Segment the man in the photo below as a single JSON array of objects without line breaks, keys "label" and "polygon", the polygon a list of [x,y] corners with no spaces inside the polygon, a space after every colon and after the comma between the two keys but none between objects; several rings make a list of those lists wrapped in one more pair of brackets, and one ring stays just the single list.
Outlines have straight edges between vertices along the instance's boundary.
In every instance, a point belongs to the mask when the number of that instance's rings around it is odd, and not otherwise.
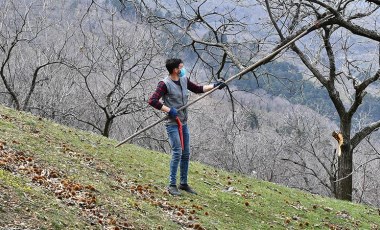
[{"label": "man", "polygon": [[[188,101],[188,90],[189,90],[195,93],[203,93],[211,90],[217,86],[220,90],[227,85],[223,82],[219,82],[214,84],[201,86],[195,84],[185,77],[186,73],[182,59],[168,59],[166,62],[166,67],[169,73],[169,75],[161,81],[159,82],[156,90],[150,98],[148,103],[155,108],[169,114],[169,118],[166,124],[166,128],[172,150],[172,156],[170,164],[170,170],[168,192],[172,195],[181,195],[179,189],[193,194],[197,194],[188,184],[187,178],[188,174],[190,151],[190,140],[187,122],[188,116],[187,109],[176,111],[181,107],[185,106]],[[176,121],[177,116],[182,123],[183,143],[183,150],[182,148],[178,124]],[[178,189],[177,187],[176,178],[178,167],[180,167],[180,183]],[[163,98],[163,103],[160,102],[160,98]]]}]

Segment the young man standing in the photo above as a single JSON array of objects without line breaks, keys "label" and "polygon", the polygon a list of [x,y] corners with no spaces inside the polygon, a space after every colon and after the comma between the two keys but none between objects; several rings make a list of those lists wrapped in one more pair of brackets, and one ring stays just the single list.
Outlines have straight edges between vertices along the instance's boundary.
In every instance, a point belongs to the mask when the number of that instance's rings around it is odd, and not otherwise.
[{"label": "young man standing", "polygon": [[[166,67],[169,73],[169,75],[161,81],[159,82],[156,90],[150,98],[148,103],[155,108],[169,114],[169,118],[166,124],[166,128],[172,151],[172,156],[170,164],[170,170],[168,192],[173,195],[181,195],[179,189],[193,194],[197,194],[188,184],[187,178],[188,174],[190,151],[190,141],[189,132],[187,124],[188,114],[187,109],[176,111],[181,107],[185,106],[188,101],[188,90],[189,90],[195,93],[204,93],[216,87],[221,89],[227,85],[222,82],[201,86],[195,84],[186,77],[186,70],[181,59],[168,59],[166,62]],[[182,124],[183,142],[183,149],[182,149],[180,136],[176,119],[178,117]],[[177,187],[176,178],[178,167],[180,168],[180,183],[178,189]],[[163,98],[163,103],[160,102],[160,98]]]}]

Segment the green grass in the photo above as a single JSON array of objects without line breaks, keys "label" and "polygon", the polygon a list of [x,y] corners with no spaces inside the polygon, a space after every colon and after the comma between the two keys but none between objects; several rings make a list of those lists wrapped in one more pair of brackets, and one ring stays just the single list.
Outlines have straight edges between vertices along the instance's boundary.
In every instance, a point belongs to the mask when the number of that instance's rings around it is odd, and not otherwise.
[{"label": "green grass", "polygon": [[[202,226],[197,229],[371,229],[379,229],[380,217],[377,208],[332,199],[311,194],[217,169],[195,162],[191,162],[189,179],[199,195],[184,194],[178,198],[167,194],[165,188],[167,181],[170,157],[165,154],[126,144],[118,148],[113,148],[118,142],[94,134],[73,129],[25,113],[19,112],[0,106],[0,141],[5,142],[5,151],[21,152],[32,158],[34,163],[44,169],[55,169],[61,174],[59,180],[68,180],[85,186],[90,185],[97,189],[90,194],[96,197],[96,203],[89,211],[79,205],[57,197],[56,191],[32,181],[32,177],[18,169],[0,166],[0,221],[0,227],[18,227],[46,229],[84,229],[123,228],[125,223],[138,229],[176,229]],[[88,216],[96,209],[107,216]]]}]

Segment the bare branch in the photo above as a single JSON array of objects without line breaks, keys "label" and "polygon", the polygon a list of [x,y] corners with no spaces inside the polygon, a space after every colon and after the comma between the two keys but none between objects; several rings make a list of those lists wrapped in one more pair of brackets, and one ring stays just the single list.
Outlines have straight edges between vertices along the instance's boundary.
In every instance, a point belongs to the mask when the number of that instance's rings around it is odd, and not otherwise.
[{"label": "bare branch", "polygon": [[358,132],[356,133],[352,139],[352,145],[354,149],[363,139],[376,130],[380,128],[380,121],[377,121],[370,124]]},{"label": "bare branch", "polygon": [[376,31],[367,29],[363,27],[354,24],[350,21],[348,19],[344,19],[340,12],[339,12],[335,9],[327,4],[322,2],[318,0],[311,0],[309,1],[317,4],[325,8],[335,15],[335,18],[334,23],[335,23],[345,28],[355,34],[361,36],[366,37],[373,40],[378,41],[380,42],[380,34]]}]

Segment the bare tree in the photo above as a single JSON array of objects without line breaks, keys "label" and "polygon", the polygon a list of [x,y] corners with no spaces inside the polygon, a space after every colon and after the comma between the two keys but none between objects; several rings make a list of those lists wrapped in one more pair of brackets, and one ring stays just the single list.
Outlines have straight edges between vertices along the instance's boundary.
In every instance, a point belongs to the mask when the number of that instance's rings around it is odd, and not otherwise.
[{"label": "bare tree", "polygon": [[[365,100],[368,88],[380,78],[379,59],[356,58],[363,51],[355,49],[355,43],[364,39],[368,46],[373,45],[380,41],[380,34],[375,30],[369,29],[367,25],[376,23],[376,19],[379,14],[379,7],[358,1],[340,1],[332,3],[325,3],[321,1],[314,0],[307,3],[299,1],[273,2],[265,1],[267,11],[281,41],[286,41],[291,35],[294,29],[302,26],[305,21],[318,19],[327,14],[333,14],[335,18],[321,25],[317,36],[312,39],[322,46],[318,52],[303,40],[299,44],[293,45],[292,49],[314,77],[318,80],[327,92],[337,111],[340,121],[340,131],[343,136],[342,155],[338,158],[337,199],[352,200],[353,184],[352,180],[353,166],[353,156],[354,150],[362,140],[380,127],[380,120],[369,123],[356,133],[352,133],[353,118],[359,107]],[[343,38],[349,35],[354,41],[349,42]],[[350,56],[350,58],[340,59],[339,55]],[[371,51],[368,55],[378,56]],[[339,34],[345,35],[340,38]]]},{"label": "bare tree", "polygon": [[44,82],[49,81],[50,77],[48,72],[56,68],[61,68],[65,54],[66,45],[71,36],[68,32],[65,35],[54,38],[54,28],[58,22],[52,23],[48,15],[49,7],[45,4],[39,4],[35,2],[30,3],[26,2],[22,3],[17,1],[3,1],[1,7],[0,45],[1,59],[0,74],[4,91],[0,93],[7,95],[8,101],[6,103],[18,110],[30,110],[30,105],[32,97],[35,93],[36,89]]},{"label": "bare tree", "polygon": [[279,131],[281,135],[285,135],[290,137],[284,146],[287,151],[282,156],[287,168],[288,176],[291,180],[290,185],[310,192],[328,195],[337,197],[338,193],[337,189],[337,155],[333,146],[335,146],[331,139],[330,130],[331,125],[326,119],[322,119],[316,112],[302,109],[298,106],[294,106],[287,114]]},{"label": "bare tree", "polygon": [[[153,78],[162,74],[163,58],[180,53],[188,57],[185,61],[190,66],[191,76],[203,82],[226,78],[244,68],[280,44],[284,44],[316,20],[331,14],[333,18],[315,26],[314,31],[291,47],[290,51],[278,59],[298,63],[304,72],[304,77],[317,82],[328,94],[338,114],[340,131],[343,137],[342,154],[339,158],[332,153],[334,148],[323,138],[328,130],[323,128],[312,119],[294,114],[286,119],[275,113],[260,112],[237,106],[239,102],[230,89],[230,105],[226,104],[208,114],[195,107],[195,127],[201,128],[195,132],[194,157],[202,158],[201,154],[211,153],[212,159],[208,161],[218,166],[248,174],[256,170],[261,178],[294,186],[296,180],[302,179],[304,189],[315,192],[312,188],[316,185],[322,185],[318,192],[332,194],[339,199],[352,200],[354,193],[359,201],[370,202],[366,194],[379,184],[371,172],[378,161],[378,145],[370,138],[380,126],[380,120],[358,119],[361,104],[365,104],[369,94],[377,90],[380,76],[378,43],[380,39],[378,24],[380,2],[359,0],[323,1],[316,0],[306,1],[253,1],[229,0],[217,1],[205,0],[147,1],[119,1],[125,8],[114,8],[99,1],[87,1],[79,16],[65,26],[59,18],[53,16],[49,3],[24,3],[11,0],[0,2],[0,68],[2,102],[21,110],[31,110],[52,118],[69,114],[85,128],[93,129],[105,136],[111,136],[116,121],[131,132],[143,126],[143,120],[160,116],[154,112],[145,113],[147,93],[152,93]],[[154,130],[160,137],[138,143],[166,151],[167,143],[161,132]],[[262,103],[265,108],[277,106],[274,100],[269,103]],[[256,130],[266,122],[275,123],[262,128],[262,132]],[[131,17],[124,16],[127,8],[135,15]],[[219,95],[204,104],[221,99],[224,95]],[[212,139],[216,131],[223,140]],[[203,128],[207,123],[212,124],[205,134]],[[251,71],[248,77],[263,77]],[[277,119],[283,119],[283,125],[272,121]],[[233,110],[233,114],[227,117],[224,112]],[[281,158],[290,163],[285,168]],[[256,161],[263,163],[267,167],[259,167]],[[364,175],[362,181],[354,172]],[[358,156],[371,156],[362,161]],[[301,173],[306,171],[308,175],[301,178]],[[64,122],[71,123],[66,116]],[[261,141],[247,144],[251,140]],[[286,168],[291,169],[286,175]]]},{"label": "bare tree", "polygon": [[[337,38],[337,34],[341,33],[354,39],[364,40],[368,45],[375,44],[380,40],[376,22],[379,11],[377,5],[360,1],[349,1],[325,2],[314,0],[305,2],[301,1],[259,1],[255,3],[247,1],[223,1],[223,7],[210,1],[205,0],[200,2],[196,1],[176,1],[175,9],[170,5],[156,3],[155,9],[146,10],[151,12],[150,22],[168,30],[180,32],[191,41],[187,45],[193,47],[194,52],[203,51],[197,57],[216,71],[214,77],[221,77],[237,69],[242,69],[255,58],[260,57],[260,51],[267,51],[271,44],[276,43],[283,44],[301,32],[306,27],[327,15],[332,14],[333,18],[317,25],[314,29],[315,33],[306,37],[291,47],[292,50],[307,69],[310,76],[318,80],[327,92],[337,111],[340,121],[340,131],[343,135],[342,156],[338,158],[337,199],[352,200],[353,150],[366,136],[380,128],[380,120],[369,124],[356,133],[352,133],[352,119],[365,99],[366,92],[370,86],[376,83],[380,76],[378,58],[369,58],[361,62],[357,57],[361,51],[353,48],[354,42],[344,43],[341,39]],[[244,12],[244,8],[256,9],[259,3],[267,12],[267,16],[260,15],[262,31],[256,34],[252,32],[253,22],[244,17],[244,13],[239,14],[235,12]],[[342,59],[338,59],[343,53],[350,55],[356,51],[354,58],[348,59],[343,66]],[[270,36],[272,27],[278,37]],[[321,45],[320,49],[316,48],[317,43]],[[271,19],[265,22],[262,18]],[[346,104],[347,98],[352,101]],[[309,43],[309,39],[316,43]]]},{"label": "bare tree", "polygon": [[134,113],[146,107],[144,100],[144,92],[143,84],[151,78],[155,76],[155,70],[154,65],[155,59],[158,55],[158,48],[151,39],[153,35],[149,27],[135,22],[127,22],[119,17],[116,10],[112,8],[102,8],[98,5],[94,5],[88,9],[86,16],[81,20],[81,32],[83,36],[83,43],[80,48],[81,52],[77,59],[76,63],[71,64],[81,77],[80,84],[83,90],[81,104],[85,104],[90,107],[90,114],[86,109],[76,111],[80,113],[72,114],[77,120],[88,125],[103,135],[109,137],[115,118]]}]

